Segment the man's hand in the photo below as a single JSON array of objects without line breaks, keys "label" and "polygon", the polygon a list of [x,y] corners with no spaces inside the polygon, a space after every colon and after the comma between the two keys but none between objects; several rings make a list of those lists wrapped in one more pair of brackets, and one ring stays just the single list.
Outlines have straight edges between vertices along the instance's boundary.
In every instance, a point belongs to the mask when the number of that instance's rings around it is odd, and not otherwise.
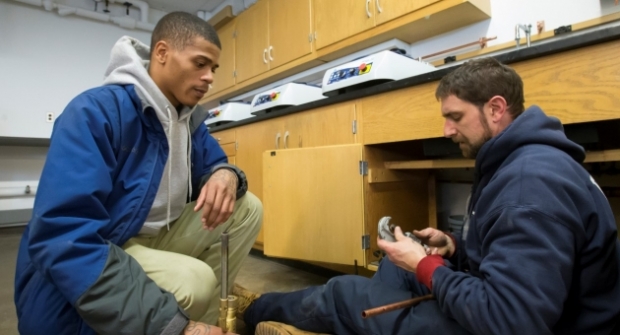
[{"label": "man's hand", "polygon": [[422,258],[427,256],[425,249],[422,245],[403,235],[402,230],[397,226],[394,231],[394,237],[396,238],[396,242],[391,242],[378,238],[378,246],[385,251],[389,259],[396,265],[406,270],[414,273],[417,271],[417,267]]},{"label": "man's hand", "polygon": [[211,176],[203,187],[197,200],[194,210],[196,212],[203,208],[202,220],[203,228],[211,231],[224,222],[229,218],[233,211],[236,198],[236,193],[238,180],[236,174],[232,171],[228,169],[218,169]]},{"label": "man's hand", "polygon": [[430,247],[430,254],[438,254],[444,257],[449,257],[453,255],[455,251],[455,247],[453,242],[451,238],[446,234],[439,230],[430,227],[420,231],[414,230],[413,234],[421,240],[425,244]]},{"label": "man's hand", "polygon": [[[221,328],[209,325],[200,322],[190,321],[184,330],[183,335],[219,335],[224,334]],[[227,334],[234,335],[230,332],[225,333]]]}]

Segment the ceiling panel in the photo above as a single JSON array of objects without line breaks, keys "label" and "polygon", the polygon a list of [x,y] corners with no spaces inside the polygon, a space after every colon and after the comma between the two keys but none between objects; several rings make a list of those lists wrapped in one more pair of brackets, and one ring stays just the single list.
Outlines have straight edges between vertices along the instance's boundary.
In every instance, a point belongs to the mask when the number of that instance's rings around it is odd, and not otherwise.
[{"label": "ceiling panel", "polygon": [[176,11],[182,11],[191,13],[195,14],[197,11],[202,10],[209,12],[213,10],[218,6],[226,0],[146,0],[152,8],[160,10],[167,12]]}]

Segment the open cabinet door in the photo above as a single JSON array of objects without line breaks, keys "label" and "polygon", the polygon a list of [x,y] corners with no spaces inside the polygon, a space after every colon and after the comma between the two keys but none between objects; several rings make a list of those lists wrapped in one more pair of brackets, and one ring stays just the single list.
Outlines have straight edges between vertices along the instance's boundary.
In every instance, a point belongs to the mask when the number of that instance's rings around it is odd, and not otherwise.
[{"label": "open cabinet door", "polygon": [[264,228],[264,254],[271,256],[301,260],[353,265],[356,260],[360,264],[365,264],[365,254],[362,248],[362,237],[364,233],[362,179],[359,168],[362,157],[362,145],[356,144],[299,149],[267,151],[263,154],[263,193],[264,221],[268,223]]}]

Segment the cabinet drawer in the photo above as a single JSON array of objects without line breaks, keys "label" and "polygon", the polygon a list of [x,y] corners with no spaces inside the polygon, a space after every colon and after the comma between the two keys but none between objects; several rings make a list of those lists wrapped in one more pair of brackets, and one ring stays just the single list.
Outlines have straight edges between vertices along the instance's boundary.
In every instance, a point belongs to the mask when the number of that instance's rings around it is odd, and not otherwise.
[{"label": "cabinet drawer", "polygon": [[230,130],[222,131],[214,133],[212,135],[218,142],[221,146],[222,145],[230,143],[234,143],[236,139],[235,135],[235,131],[236,130],[232,129]]},{"label": "cabinet drawer", "polygon": [[222,145],[221,146],[226,156],[235,156],[236,152],[235,143],[233,142],[234,143],[230,143]]}]

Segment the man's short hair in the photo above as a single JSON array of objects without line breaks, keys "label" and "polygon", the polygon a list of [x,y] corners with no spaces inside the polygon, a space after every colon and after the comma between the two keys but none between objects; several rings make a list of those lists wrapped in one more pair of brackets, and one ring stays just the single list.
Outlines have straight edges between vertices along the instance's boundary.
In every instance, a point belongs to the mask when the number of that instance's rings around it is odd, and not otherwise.
[{"label": "man's short hair", "polygon": [[183,12],[171,12],[160,19],[156,25],[152,34],[151,43],[151,53],[157,42],[164,40],[171,44],[176,50],[183,50],[186,46],[191,45],[195,37],[201,37],[215,45],[221,50],[221,44],[216,31],[209,23],[192,14]]},{"label": "man's short hair", "polygon": [[509,112],[513,119],[520,115],[524,110],[524,103],[523,82],[519,75],[511,68],[490,57],[486,57],[469,61],[442,78],[436,90],[436,97],[439,101],[453,94],[460,99],[476,105],[482,110],[482,106],[489,101],[492,97],[497,95],[501,96],[506,100]]}]

